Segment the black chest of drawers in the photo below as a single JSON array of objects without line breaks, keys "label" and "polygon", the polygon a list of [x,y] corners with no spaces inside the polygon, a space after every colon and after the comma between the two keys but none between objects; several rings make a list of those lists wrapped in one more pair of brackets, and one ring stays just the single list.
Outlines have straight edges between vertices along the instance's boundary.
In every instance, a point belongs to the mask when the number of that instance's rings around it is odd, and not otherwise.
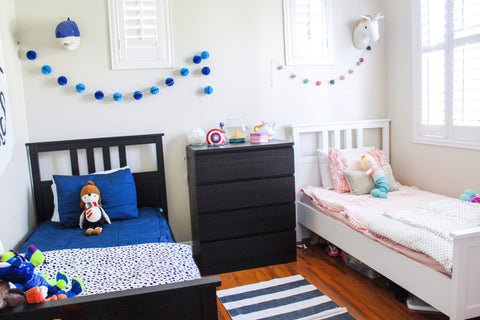
[{"label": "black chest of drawers", "polygon": [[274,140],[266,144],[250,144],[249,142],[218,147],[198,146],[187,146],[187,160],[191,219],[194,257],[203,275],[208,275],[296,261],[294,166],[293,153],[293,143],[279,140]]}]

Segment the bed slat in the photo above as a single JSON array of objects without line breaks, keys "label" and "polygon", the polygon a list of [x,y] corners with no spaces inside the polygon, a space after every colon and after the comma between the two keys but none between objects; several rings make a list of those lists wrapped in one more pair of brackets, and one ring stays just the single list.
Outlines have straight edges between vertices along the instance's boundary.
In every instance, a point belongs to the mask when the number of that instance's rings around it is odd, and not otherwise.
[{"label": "bed slat", "polygon": [[110,152],[110,148],[108,147],[102,147],[103,160],[104,170],[111,170],[111,163]]},{"label": "bed slat", "polygon": [[78,154],[76,149],[70,149],[70,157],[71,165],[72,175],[77,175],[81,174],[79,172]]},{"label": "bed slat", "polygon": [[87,161],[88,169],[88,173],[93,173],[96,171],[95,168],[94,153],[93,148],[88,148],[86,149]]},{"label": "bed slat", "polygon": [[126,150],[125,145],[123,144],[119,145],[118,146],[119,153],[120,167],[123,167],[127,165]]}]

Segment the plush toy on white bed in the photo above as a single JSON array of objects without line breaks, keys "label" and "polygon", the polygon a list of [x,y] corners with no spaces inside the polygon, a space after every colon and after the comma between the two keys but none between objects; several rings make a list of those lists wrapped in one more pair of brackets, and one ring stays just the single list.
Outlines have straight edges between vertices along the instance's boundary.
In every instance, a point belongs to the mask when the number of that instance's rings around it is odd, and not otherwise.
[{"label": "plush toy on white bed", "polygon": [[386,199],[389,189],[390,185],[387,177],[381,168],[379,168],[377,162],[372,156],[368,155],[362,155],[361,161],[362,167],[366,174],[371,175],[377,187],[372,190],[370,194],[375,197]]},{"label": "plush toy on white bed", "polygon": [[106,221],[109,225],[111,223],[110,219],[102,207],[101,203],[100,194],[98,187],[96,187],[92,181],[88,181],[86,186],[83,187],[81,191],[81,198],[80,207],[84,209],[80,217],[79,225],[81,229],[86,228],[85,235],[89,236],[92,235],[100,235],[103,229],[103,225]]}]

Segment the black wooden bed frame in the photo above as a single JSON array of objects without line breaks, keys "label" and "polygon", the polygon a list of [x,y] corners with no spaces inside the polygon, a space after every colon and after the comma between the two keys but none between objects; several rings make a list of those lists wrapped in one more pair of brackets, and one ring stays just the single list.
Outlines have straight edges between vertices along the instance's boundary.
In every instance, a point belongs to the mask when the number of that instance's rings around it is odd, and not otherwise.
[{"label": "black wooden bed frame", "polygon": [[[74,319],[109,319],[122,320],[133,319],[137,320],[146,319],[217,319],[217,308],[216,287],[221,285],[220,279],[215,276],[195,280],[88,296],[81,296],[64,300],[52,301],[37,304],[25,305],[0,310],[0,319],[11,319],[48,320],[59,319],[63,320]],[[112,168],[110,148],[118,148],[119,163],[121,167],[128,165],[127,160],[126,146],[135,145],[155,145],[157,170],[153,171],[133,173],[136,186],[138,206],[162,207],[168,222],[168,215],[163,150],[163,134],[155,134],[74,140],[32,143],[26,144],[29,156],[35,206],[38,224],[50,218],[53,211],[53,196],[51,190],[52,180],[41,180],[39,157],[40,153],[56,151],[69,151],[72,175],[80,175],[78,150],[85,150],[88,169],[89,174],[95,172],[95,164],[94,149],[102,149],[104,171]]]}]

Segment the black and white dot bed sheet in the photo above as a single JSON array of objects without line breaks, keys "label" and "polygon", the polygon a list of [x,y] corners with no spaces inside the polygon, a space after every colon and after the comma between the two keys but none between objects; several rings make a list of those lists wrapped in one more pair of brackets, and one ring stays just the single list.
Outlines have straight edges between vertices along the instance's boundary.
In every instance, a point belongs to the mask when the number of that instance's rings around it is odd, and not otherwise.
[{"label": "black and white dot bed sheet", "polygon": [[46,259],[45,263],[37,267],[37,271],[49,275],[52,279],[58,271],[65,271],[71,278],[78,277],[84,282],[85,290],[81,295],[90,295],[177,282],[198,279],[202,277],[193,259],[191,246],[179,243],[147,243],[147,244],[102,248],[74,249],[55,250],[44,252]]}]

